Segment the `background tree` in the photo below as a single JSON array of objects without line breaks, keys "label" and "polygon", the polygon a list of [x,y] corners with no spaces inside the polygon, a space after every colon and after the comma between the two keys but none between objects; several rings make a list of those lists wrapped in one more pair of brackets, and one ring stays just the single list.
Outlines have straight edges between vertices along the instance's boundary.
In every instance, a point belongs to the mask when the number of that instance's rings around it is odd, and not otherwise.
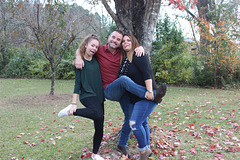
[{"label": "background tree", "polygon": [[200,46],[199,53],[200,57],[199,60],[201,63],[201,70],[195,68],[195,76],[198,84],[205,85],[213,85],[216,87],[220,87],[230,83],[231,85],[239,76],[239,69],[240,65],[239,54],[239,43],[237,43],[239,39],[239,15],[237,11],[238,6],[240,5],[239,0],[235,1],[231,0],[225,1],[203,0],[196,3],[198,14],[197,16],[189,10],[190,6],[185,4],[184,9],[193,19],[193,23],[195,23],[198,28],[198,33],[200,36],[200,43],[197,45]]},{"label": "background tree", "polygon": [[[88,25],[89,23],[82,23],[82,27],[78,27],[78,23],[80,22],[80,18],[69,11],[69,5],[65,4],[62,0],[55,0],[53,1],[44,1],[42,4],[38,1],[34,1],[34,3],[22,2],[20,1],[18,5],[20,9],[20,19],[24,21],[26,25],[26,38],[28,42],[34,47],[38,48],[43,53],[45,57],[49,62],[52,74],[50,94],[54,94],[55,82],[56,70],[61,61],[61,60],[64,55],[66,51],[72,43],[77,37],[87,26],[84,26],[85,24]],[[90,19],[87,17],[85,17],[85,22],[86,22]]]},{"label": "background tree", "polygon": [[[210,22],[211,21],[211,17],[207,14],[210,13],[212,10],[213,12],[214,4],[215,6],[215,1],[209,0],[200,0],[202,1],[198,1],[196,5],[197,6],[198,14],[199,18],[203,20],[203,19],[207,21],[208,22]],[[207,37],[201,36],[201,33],[200,35],[200,51],[199,49],[200,54],[208,54],[207,50],[206,49],[206,48],[209,44],[210,42],[205,38]],[[206,30],[204,29],[202,28],[202,30]]]},{"label": "background tree", "polygon": [[1,57],[2,67],[5,67],[6,63],[6,57],[5,53],[6,49],[6,42],[7,34],[6,36],[7,30],[7,14],[6,16],[7,12],[6,2],[7,1],[3,0],[1,1],[0,2],[0,12],[1,14],[0,21],[1,19],[0,24],[0,34],[1,32],[0,41],[0,47]]},{"label": "background tree", "polygon": [[4,68],[8,62],[8,58],[7,50],[11,47],[21,43],[23,40],[21,37],[21,29],[22,23],[15,18],[16,10],[17,9],[13,7],[11,1],[1,0],[0,3],[0,44],[1,62],[1,68]]},{"label": "background tree", "polygon": [[153,71],[155,75],[155,80],[158,82],[166,82],[169,84],[180,84],[184,83],[185,84],[190,82],[192,78],[193,65],[193,61],[191,55],[187,54],[186,49],[187,47],[184,41],[183,33],[181,28],[177,27],[178,22],[176,17],[173,22],[167,14],[165,14],[164,19],[159,19],[156,30],[153,43],[153,51],[151,56],[151,60]]},{"label": "background tree", "polygon": [[[141,45],[142,45],[148,54],[152,51],[152,43],[153,37],[156,27],[161,4],[163,2],[160,0],[114,0],[116,12],[115,14],[108,4],[108,0],[101,0],[105,8],[115,22],[117,26],[117,28],[123,31],[123,32],[127,32],[131,33],[136,36],[136,37]],[[177,8],[182,9],[183,6],[182,1],[178,0],[169,0],[169,4],[173,3]],[[89,0],[94,3],[98,1],[99,0]],[[195,3],[195,0],[194,1],[190,0],[189,3]]]}]

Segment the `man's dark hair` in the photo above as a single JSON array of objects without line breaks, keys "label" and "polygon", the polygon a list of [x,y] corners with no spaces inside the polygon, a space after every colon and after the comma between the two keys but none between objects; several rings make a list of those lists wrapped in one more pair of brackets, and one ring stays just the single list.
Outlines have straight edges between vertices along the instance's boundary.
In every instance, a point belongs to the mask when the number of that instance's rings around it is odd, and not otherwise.
[{"label": "man's dark hair", "polygon": [[115,32],[114,31],[119,33],[119,34],[123,35],[123,32],[120,30],[113,30],[111,33]]}]

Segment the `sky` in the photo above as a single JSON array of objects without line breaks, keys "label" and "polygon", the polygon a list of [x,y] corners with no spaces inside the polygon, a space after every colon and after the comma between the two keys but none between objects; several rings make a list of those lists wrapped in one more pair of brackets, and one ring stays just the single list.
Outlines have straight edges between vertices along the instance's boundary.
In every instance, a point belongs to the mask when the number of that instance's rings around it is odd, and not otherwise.
[{"label": "sky", "polygon": [[[88,9],[90,12],[95,13],[97,12],[100,16],[103,15],[106,17],[110,17],[108,18],[111,19],[110,15],[108,15],[108,14],[104,7],[101,3],[100,1],[98,5],[95,5],[89,4],[88,0],[67,0],[69,4],[70,3],[76,3],[81,6],[85,9]],[[175,9],[171,9],[173,8],[169,6],[168,7],[166,3],[165,5],[161,5],[160,11],[160,15],[165,15],[165,11],[171,19],[174,20],[176,15],[186,15],[186,13]],[[180,24],[180,26],[183,32],[185,39],[191,39],[192,37],[192,33],[190,25],[188,21],[179,17],[178,20]],[[109,3],[110,7],[114,10],[114,3]]]}]

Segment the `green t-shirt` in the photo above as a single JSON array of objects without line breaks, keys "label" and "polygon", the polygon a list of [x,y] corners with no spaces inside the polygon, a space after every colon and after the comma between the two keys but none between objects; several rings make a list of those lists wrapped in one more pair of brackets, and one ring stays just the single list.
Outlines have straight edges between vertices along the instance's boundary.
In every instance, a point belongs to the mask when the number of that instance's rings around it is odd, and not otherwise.
[{"label": "green t-shirt", "polygon": [[74,92],[72,93],[79,94],[79,98],[80,100],[87,97],[93,96],[97,96],[99,100],[100,104],[104,102],[104,91],[103,89],[101,75],[99,65],[95,57],[94,55],[91,61],[84,60],[84,66],[82,70],[78,69],[75,69],[75,81]]}]

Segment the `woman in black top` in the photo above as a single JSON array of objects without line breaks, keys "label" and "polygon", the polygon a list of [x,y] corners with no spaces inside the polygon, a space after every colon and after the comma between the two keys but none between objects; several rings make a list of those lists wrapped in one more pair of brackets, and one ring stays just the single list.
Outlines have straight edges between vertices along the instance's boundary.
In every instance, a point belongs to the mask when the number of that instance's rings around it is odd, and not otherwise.
[{"label": "woman in black top", "polygon": [[[158,89],[154,79],[153,73],[149,59],[148,55],[145,55],[138,58],[135,54],[134,49],[140,45],[137,40],[133,35],[129,34],[125,34],[123,37],[122,46],[123,60],[123,64],[129,63],[123,66],[128,66],[125,74],[130,78],[136,83],[146,87],[147,91],[146,95],[146,99],[137,97],[136,95],[129,93],[131,103],[135,105],[129,122],[132,130],[134,134],[137,139],[140,152],[140,160],[146,160],[150,156],[152,152],[150,149],[150,133],[147,120],[148,117],[154,109],[156,107],[157,103],[153,101],[154,97],[153,89],[154,90]],[[160,87],[165,87],[163,90],[167,91],[166,90],[166,83]]]}]

